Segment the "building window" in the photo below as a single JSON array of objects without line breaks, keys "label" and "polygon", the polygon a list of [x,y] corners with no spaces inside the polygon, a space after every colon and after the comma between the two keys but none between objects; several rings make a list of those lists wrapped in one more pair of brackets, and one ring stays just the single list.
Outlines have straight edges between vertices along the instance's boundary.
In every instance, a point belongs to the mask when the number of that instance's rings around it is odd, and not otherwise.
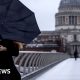
[{"label": "building window", "polygon": [[71,26],[72,23],[72,19],[70,15],[69,17],[69,23]]},{"label": "building window", "polygon": [[62,24],[65,24],[65,16],[62,16]]},{"label": "building window", "polygon": [[56,25],[65,25],[66,23],[65,16],[60,16],[56,17]]},{"label": "building window", "polygon": [[59,21],[57,16],[56,19],[56,25],[59,25]]},{"label": "building window", "polygon": [[58,18],[59,22],[58,20],[60,26],[62,23],[62,16],[61,16]]},{"label": "building window", "polygon": [[80,16],[78,16],[77,19],[77,24],[79,24],[80,26]]},{"label": "building window", "polygon": [[73,24],[75,24],[75,19],[74,18],[76,17],[72,16],[71,15],[72,23]]},{"label": "building window", "polygon": [[77,23],[77,16],[69,16],[69,25],[76,25]]}]

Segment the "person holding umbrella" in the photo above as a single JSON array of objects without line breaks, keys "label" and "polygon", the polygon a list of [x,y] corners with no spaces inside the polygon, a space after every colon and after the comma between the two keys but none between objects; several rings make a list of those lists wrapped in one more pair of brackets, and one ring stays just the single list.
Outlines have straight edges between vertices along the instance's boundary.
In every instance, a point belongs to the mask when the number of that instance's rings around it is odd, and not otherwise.
[{"label": "person holding umbrella", "polygon": [[[21,80],[21,77],[14,64],[12,56],[18,56],[19,54],[19,50],[20,46],[19,48],[19,43],[15,43],[17,42],[10,40],[8,40],[4,39],[6,40],[1,40],[0,43],[0,80]],[[6,72],[3,72],[4,71]]]},{"label": "person holding umbrella", "polygon": [[[12,56],[16,56],[16,58],[19,54],[20,45],[21,43],[25,43],[25,44],[29,43],[36,37],[40,34],[40,31],[37,24],[34,13],[20,2],[19,0],[0,0],[0,80],[21,80],[21,78],[20,74],[17,70],[14,64]],[[6,71],[4,72],[1,71]]]}]

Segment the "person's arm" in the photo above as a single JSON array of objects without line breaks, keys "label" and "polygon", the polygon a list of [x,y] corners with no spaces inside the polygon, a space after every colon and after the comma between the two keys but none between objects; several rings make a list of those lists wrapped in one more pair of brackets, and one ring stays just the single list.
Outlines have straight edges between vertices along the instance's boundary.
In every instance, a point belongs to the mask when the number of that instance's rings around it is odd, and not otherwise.
[{"label": "person's arm", "polygon": [[7,48],[1,45],[0,46],[0,51],[7,51]]},{"label": "person's arm", "polygon": [[7,48],[8,54],[12,56],[18,56],[19,54],[19,49],[18,44],[14,43],[13,43],[9,44],[9,46]]},{"label": "person's arm", "polygon": [[15,43],[11,40],[2,40],[1,42],[0,40],[0,45],[4,46],[3,47],[3,48],[7,48],[7,50],[6,50],[8,55],[13,56],[18,56],[19,52],[19,48],[18,44]]}]

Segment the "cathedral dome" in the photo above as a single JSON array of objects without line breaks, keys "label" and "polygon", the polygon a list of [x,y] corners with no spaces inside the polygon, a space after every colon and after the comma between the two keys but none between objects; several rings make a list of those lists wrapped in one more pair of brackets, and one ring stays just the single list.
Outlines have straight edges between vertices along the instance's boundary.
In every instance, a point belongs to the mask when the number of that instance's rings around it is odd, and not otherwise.
[{"label": "cathedral dome", "polygon": [[[80,0],[61,0],[60,5],[59,5],[59,10],[58,13],[56,13],[55,18],[56,18],[56,30],[68,30],[68,29],[71,29],[71,30],[74,29],[76,27],[78,29],[80,30]],[[76,26],[75,25],[76,25]],[[75,26],[75,27],[74,26]]]},{"label": "cathedral dome", "polygon": [[61,0],[60,4],[59,9],[68,8],[80,8],[80,0]]}]

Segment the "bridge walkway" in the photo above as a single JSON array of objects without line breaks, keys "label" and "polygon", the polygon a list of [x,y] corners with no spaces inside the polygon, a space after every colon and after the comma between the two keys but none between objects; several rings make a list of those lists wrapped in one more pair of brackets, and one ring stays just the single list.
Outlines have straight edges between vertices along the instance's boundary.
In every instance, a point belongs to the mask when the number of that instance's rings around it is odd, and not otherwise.
[{"label": "bridge walkway", "polygon": [[70,58],[68,59],[67,59],[63,61],[54,67],[49,70],[43,74],[42,74],[39,76],[35,78],[29,80],[80,80],[80,59],[78,58],[75,62],[75,59],[74,58]]}]

